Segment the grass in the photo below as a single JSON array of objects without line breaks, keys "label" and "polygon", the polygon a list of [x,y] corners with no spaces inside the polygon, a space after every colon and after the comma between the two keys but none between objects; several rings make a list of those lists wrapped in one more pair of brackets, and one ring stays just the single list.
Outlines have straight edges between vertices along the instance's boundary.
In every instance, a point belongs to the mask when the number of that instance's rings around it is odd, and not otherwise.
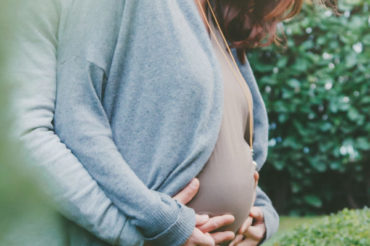
[{"label": "grass", "polygon": [[287,233],[291,231],[296,227],[302,224],[309,224],[313,223],[321,218],[321,216],[303,217],[285,216],[281,216],[280,219],[280,223],[279,230],[270,240],[263,244],[263,246],[273,246],[274,242],[276,242],[277,241]]}]

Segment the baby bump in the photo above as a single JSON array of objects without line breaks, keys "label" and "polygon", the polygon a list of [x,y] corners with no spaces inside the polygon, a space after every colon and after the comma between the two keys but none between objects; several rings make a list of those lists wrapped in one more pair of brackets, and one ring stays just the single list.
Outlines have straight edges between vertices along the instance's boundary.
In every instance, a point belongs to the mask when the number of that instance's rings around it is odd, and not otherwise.
[{"label": "baby bump", "polygon": [[199,214],[207,214],[211,216],[230,214],[234,215],[235,219],[234,223],[219,229],[221,231],[229,230],[236,232],[247,218],[254,198],[254,191],[255,187],[254,174],[255,168],[252,159],[250,147],[244,142],[237,147],[233,144],[233,149],[223,147],[216,145],[215,149],[210,158],[201,172],[198,176],[200,183],[200,188],[198,193],[188,205],[194,209]]}]

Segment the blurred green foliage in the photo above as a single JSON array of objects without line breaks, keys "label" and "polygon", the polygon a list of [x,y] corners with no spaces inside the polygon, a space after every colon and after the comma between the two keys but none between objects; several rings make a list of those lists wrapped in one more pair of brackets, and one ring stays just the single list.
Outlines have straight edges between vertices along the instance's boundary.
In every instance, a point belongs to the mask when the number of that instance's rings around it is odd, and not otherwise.
[{"label": "blurred green foliage", "polygon": [[340,0],[339,10],[343,13],[337,17],[330,10],[317,5],[306,4],[300,15],[284,24],[287,41],[283,47],[272,46],[248,52],[248,57],[257,79],[269,114],[270,129],[269,154],[267,163],[263,169],[261,177],[261,185],[267,192],[280,212],[296,215],[303,214],[313,214],[336,211],[346,207],[361,207],[365,204],[370,204],[370,59],[370,37],[369,0]]},{"label": "blurred green foliage", "polygon": [[370,245],[370,209],[366,208],[361,210],[351,210],[345,209],[339,213],[330,215],[314,221],[310,223],[305,223],[297,227],[292,231],[287,233],[276,242],[271,245],[275,246],[295,246],[293,245],[312,246],[322,245],[329,246],[345,246],[349,245],[358,246],[366,246]]}]

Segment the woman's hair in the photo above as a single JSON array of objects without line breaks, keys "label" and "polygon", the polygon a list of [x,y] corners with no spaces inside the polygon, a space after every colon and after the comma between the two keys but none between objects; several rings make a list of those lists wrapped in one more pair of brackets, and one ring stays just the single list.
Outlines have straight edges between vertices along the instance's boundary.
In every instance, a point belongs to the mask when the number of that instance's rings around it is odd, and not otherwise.
[{"label": "woman's hair", "polygon": [[[226,39],[230,42],[230,46],[236,48],[238,57],[241,63],[245,64],[245,58],[244,54],[247,49],[266,46],[270,45],[272,42],[279,43],[280,39],[276,33],[276,28],[278,23],[284,20],[292,17],[296,15],[300,12],[304,0],[212,0],[213,9],[215,10],[216,15]],[[331,7],[336,11],[336,0],[315,0],[319,1],[325,5]]]}]

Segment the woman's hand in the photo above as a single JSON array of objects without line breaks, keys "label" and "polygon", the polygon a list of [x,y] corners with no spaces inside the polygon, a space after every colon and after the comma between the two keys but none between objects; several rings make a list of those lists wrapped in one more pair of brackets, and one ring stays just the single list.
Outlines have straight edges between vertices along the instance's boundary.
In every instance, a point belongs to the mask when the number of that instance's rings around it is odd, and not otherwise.
[{"label": "woman's hand", "polygon": [[[251,208],[249,216],[243,224],[234,240],[228,246],[256,246],[264,239],[266,232],[266,227],[264,221],[264,216],[261,208],[255,206]],[[255,191],[258,184],[259,176],[258,172],[254,172],[255,186]],[[255,193],[254,195],[254,201],[255,199]]]},{"label": "woman's hand", "polygon": [[209,233],[209,232],[217,229],[223,226],[231,223],[234,221],[234,217],[230,215],[221,216],[217,216],[209,219],[208,215],[196,215],[196,227],[193,232],[193,233],[184,245],[185,246],[213,246],[223,242],[232,240],[235,236],[233,232],[223,232]]},{"label": "woman's hand", "polygon": [[[235,218],[231,215],[227,215],[217,216],[210,218],[206,215],[196,215],[196,227],[193,232],[193,233],[185,244],[184,246],[203,245],[207,246],[212,245],[220,244],[220,243],[232,240],[235,236],[234,232],[229,231],[221,232],[210,233],[210,232],[222,227],[230,224],[234,222]],[[200,185],[199,180],[195,178],[182,190],[177,194],[173,198],[184,204],[190,202],[197,193]]]},{"label": "woman's hand", "polygon": [[250,215],[244,223],[239,231],[239,233],[232,242],[229,246],[257,246],[264,239],[266,232],[266,226],[265,226],[263,213],[261,208],[257,207],[252,207],[250,213]]},{"label": "woman's hand", "polygon": [[213,246],[215,245],[215,241],[214,240],[209,233],[204,233],[196,227],[207,223],[209,221],[209,217],[206,215],[196,215],[196,226],[192,234],[189,239],[185,242],[184,246]]}]

